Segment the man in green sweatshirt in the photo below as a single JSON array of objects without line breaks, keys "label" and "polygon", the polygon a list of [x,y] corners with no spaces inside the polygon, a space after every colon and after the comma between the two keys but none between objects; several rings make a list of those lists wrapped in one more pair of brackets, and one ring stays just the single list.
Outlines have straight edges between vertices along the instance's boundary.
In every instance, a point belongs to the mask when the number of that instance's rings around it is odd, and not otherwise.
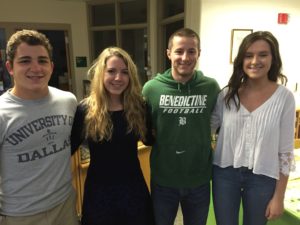
[{"label": "man in green sweatshirt", "polygon": [[171,35],[169,39],[167,55],[171,63],[171,68],[146,83],[143,89],[143,94],[146,100],[149,112],[151,116],[153,132],[155,136],[155,142],[152,148],[150,160],[151,174],[151,193],[152,197],[156,223],[158,225],[173,225],[180,202],[182,208],[184,223],[186,225],[205,225],[207,218],[209,208],[210,196],[210,185],[212,161],[212,157],[210,123],[210,118],[220,87],[214,79],[204,76],[202,72],[195,69],[200,53],[200,39],[197,33],[190,29],[186,28],[182,28]]}]

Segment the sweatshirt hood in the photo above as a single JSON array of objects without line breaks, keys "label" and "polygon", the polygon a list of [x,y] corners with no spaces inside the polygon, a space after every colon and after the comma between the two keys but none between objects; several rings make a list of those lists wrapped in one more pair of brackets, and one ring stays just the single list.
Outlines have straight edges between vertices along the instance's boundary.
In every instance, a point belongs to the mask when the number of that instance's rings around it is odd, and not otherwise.
[{"label": "sweatshirt hood", "polygon": [[158,73],[158,74],[154,79],[163,83],[164,83],[171,88],[176,89],[180,92],[183,90],[187,89],[189,93],[192,88],[200,83],[203,76],[202,72],[194,70],[194,73],[192,77],[189,81],[184,84],[177,81],[173,79],[171,72],[171,68],[162,73],[163,74]]}]

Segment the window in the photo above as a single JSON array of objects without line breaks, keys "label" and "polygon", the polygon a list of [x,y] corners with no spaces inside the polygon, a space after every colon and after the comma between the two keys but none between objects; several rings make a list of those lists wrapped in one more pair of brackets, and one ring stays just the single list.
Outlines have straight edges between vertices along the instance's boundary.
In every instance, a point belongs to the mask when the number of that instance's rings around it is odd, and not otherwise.
[{"label": "window", "polygon": [[[159,32],[158,47],[160,51],[158,53],[158,59],[159,57],[158,66],[158,71],[162,72],[167,69],[171,66],[170,62],[166,55],[166,51],[168,43],[168,40],[171,34],[177,30],[184,27],[184,8],[185,0],[163,0],[158,2],[160,5],[161,12],[160,10],[159,15]],[[160,54],[160,53],[164,53],[165,54]]]},{"label": "window", "polygon": [[147,43],[147,29],[143,28],[139,29],[134,29],[122,30],[121,33],[121,42],[124,49],[131,54],[132,59],[133,59],[137,66],[140,77],[139,76],[141,84],[143,84],[148,80],[146,71],[147,61],[148,48]]},{"label": "window", "polygon": [[100,26],[115,25],[115,9],[114,4],[104,4],[100,5],[95,5],[92,7],[91,8],[91,25],[94,26]]},{"label": "window", "polygon": [[162,1],[163,5],[163,18],[167,18],[184,12],[184,1],[182,0],[164,0]]},{"label": "window", "polygon": [[117,45],[116,38],[116,31],[114,30],[105,30],[103,31],[96,31],[92,32],[93,38],[93,45],[94,43],[93,54],[94,55],[93,59],[97,58],[99,54],[100,54],[102,50],[109,46],[115,46]]},{"label": "window", "polygon": [[147,23],[147,0],[134,0],[136,1],[132,1],[122,2],[120,4],[120,23],[123,24],[128,24],[143,23]]},{"label": "window", "polygon": [[147,0],[134,0],[128,1],[116,0],[112,0],[107,4],[95,3],[89,5],[90,15],[90,30],[92,59],[97,58],[100,52],[107,47],[112,46],[117,46],[122,48],[130,54],[138,68],[140,81],[142,85],[147,81],[148,37],[147,4],[148,4]]},{"label": "window", "polygon": [[[172,33],[181,28],[184,27],[184,22],[183,20],[179,20],[179,21],[174,22],[166,25],[165,27],[164,34],[165,35],[164,40],[166,41],[165,44],[165,49],[167,49],[168,45],[168,40]],[[166,69],[171,67],[171,63],[167,56],[165,54],[165,61],[164,68]]]}]

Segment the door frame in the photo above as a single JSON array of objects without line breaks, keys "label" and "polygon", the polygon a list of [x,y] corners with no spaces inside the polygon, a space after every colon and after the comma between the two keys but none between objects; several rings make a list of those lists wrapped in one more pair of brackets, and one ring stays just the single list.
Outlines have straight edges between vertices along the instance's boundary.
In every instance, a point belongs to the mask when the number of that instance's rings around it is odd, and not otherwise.
[{"label": "door frame", "polygon": [[64,31],[65,36],[66,50],[66,59],[67,61],[68,75],[69,91],[74,93],[75,95],[76,91],[76,83],[74,75],[75,74],[74,63],[73,59],[72,42],[72,38],[71,25],[69,24],[47,23],[31,23],[9,22],[1,22],[1,28],[5,29],[6,40],[8,40],[11,35],[17,30],[24,29],[45,30],[49,30]]}]

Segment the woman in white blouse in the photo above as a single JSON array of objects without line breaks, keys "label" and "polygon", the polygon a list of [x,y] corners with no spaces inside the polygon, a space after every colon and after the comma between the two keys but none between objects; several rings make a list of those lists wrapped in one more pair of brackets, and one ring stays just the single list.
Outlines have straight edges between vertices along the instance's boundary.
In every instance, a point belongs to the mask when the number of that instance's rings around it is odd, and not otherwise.
[{"label": "woman in white blouse", "polygon": [[220,93],[212,118],[212,131],[220,127],[213,162],[214,166],[213,173],[213,201],[217,225],[238,225],[239,210],[242,199],[244,225],[265,225],[268,220],[278,218],[283,212],[284,208],[283,201],[289,173],[294,167],[293,145],[295,114],[295,101],[292,93],[278,82],[285,84],[288,79],[281,73],[282,65],[278,42],[270,32],[264,31],[259,31],[248,35],[242,42],[235,60],[233,72],[228,84]]}]

